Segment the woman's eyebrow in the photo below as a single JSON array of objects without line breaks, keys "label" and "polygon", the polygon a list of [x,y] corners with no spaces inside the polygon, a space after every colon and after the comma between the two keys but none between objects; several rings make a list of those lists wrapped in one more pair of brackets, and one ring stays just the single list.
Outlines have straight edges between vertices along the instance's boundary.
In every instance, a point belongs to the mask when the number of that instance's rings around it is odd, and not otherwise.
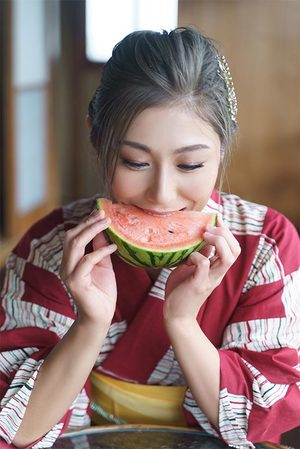
[{"label": "woman's eyebrow", "polygon": [[[198,150],[201,149],[207,149],[211,148],[208,145],[204,144],[192,144],[194,145],[190,145],[184,146],[174,150],[175,154]],[[147,147],[149,146],[134,141],[124,140],[123,143],[124,144],[143,151],[147,153],[150,153],[151,151],[150,147]]]}]

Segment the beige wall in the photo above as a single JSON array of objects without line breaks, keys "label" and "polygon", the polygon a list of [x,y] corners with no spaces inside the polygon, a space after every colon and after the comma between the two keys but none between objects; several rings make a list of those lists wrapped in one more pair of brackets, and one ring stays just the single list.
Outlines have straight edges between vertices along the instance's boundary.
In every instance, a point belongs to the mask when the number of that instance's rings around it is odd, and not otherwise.
[{"label": "beige wall", "polygon": [[181,0],[179,4],[179,26],[194,25],[205,34],[213,38],[219,43],[229,62],[239,102],[238,120],[239,124],[239,132],[231,166],[228,172],[228,184],[226,188],[248,199],[266,204],[283,212],[300,226],[300,40],[299,30],[300,16],[300,2],[296,0]]}]

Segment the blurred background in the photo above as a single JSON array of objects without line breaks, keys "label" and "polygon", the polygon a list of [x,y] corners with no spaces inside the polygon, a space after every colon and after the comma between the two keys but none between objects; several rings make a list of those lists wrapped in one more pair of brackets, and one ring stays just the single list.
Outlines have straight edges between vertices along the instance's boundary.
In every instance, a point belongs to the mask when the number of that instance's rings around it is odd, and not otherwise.
[{"label": "blurred background", "polygon": [[[102,189],[97,173],[97,162],[89,141],[88,131],[85,122],[88,103],[98,84],[110,41],[115,43],[135,28],[160,28],[170,29],[176,26],[194,25],[205,34],[214,39],[229,62],[239,104],[238,118],[239,134],[233,146],[233,155],[224,190],[240,195],[246,199],[273,207],[283,213],[300,229],[300,0],[90,0],[90,4],[84,0],[0,0],[0,206],[0,269],[3,265],[6,255],[26,229],[35,221],[55,207],[81,197],[91,196]],[[97,39],[93,25],[103,34]],[[159,22],[152,26],[155,17]]]}]

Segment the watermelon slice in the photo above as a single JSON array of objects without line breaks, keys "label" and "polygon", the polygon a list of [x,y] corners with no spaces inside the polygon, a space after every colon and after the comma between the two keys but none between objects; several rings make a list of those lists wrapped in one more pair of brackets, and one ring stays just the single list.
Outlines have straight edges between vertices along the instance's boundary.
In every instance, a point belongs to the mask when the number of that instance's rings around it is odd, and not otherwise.
[{"label": "watermelon slice", "polygon": [[217,215],[215,213],[211,214],[205,214],[201,212],[193,211],[177,211],[164,214],[157,214],[146,211],[135,206],[113,203],[109,200],[104,198],[97,199],[97,208],[105,211],[106,216],[110,217],[111,221],[111,225],[106,231],[110,241],[116,244],[118,249],[116,253],[125,261],[133,266],[158,268],[165,267],[172,267],[177,265],[183,261],[194,251],[201,249],[205,244],[203,237],[207,224],[215,224]]}]

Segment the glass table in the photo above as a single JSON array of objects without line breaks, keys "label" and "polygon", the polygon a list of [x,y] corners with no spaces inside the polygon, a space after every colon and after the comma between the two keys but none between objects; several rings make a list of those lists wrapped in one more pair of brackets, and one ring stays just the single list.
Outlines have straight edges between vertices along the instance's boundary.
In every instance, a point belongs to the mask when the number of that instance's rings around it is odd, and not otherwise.
[{"label": "glass table", "polygon": [[[74,432],[69,432],[65,434],[57,440],[53,447],[55,449],[224,449],[229,447],[219,439],[208,434],[192,428],[180,427],[150,426],[142,425],[120,425],[116,426],[97,426]],[[287,447],[274,443],[255,443],[256,449],[265,449],[270,448],[287,449]]]}]

